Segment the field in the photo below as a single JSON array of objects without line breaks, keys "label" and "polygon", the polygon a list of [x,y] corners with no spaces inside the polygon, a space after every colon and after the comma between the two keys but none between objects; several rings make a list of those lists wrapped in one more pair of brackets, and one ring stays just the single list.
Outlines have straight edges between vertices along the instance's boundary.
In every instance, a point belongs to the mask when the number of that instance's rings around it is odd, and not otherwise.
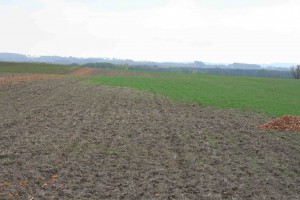
[{"label": "field", "polygon": [[222,108],[236,108],[245,110],[254,110],[259,112],[263,112],[272,116],[279,116],[288,114],[293,115],[300,115],[300,95],[299,91],[300,85],[300,81],[285,79],[263,78],[218,76],[208,75],[194,75],[172,74],[172,77],[163,78],[164,72],[160,77],[154,76],[149,78],[137,76],[133,77],[127,76],[118,76],[110,77],[106,76],[96,77],[89,80],[88,83],[95,84],[103,84],[113,86],[128,87],[153,92],[159,95],[163,95],[177,101],[195,103]]},{"label": "field", "polygon": [[30,73],[49,74],[68,74],[77,70],[78,70],[79,67],[74,67],[62,65],[53,64],[35,63],[18,63],[4,62],[0,62],[0,74],[9,73]]},{"label": "field", "polygon": [[[300,139],[300,132],[265,132],[256,127],[272,119],[271,115],[253,111],[230,108],[225,109],[191,103],[186,99],[177,98],[175,101],[160,95],[158,85],[167,88],[166,83],[185,81],[199,77],[194,75],[190,78],[183,75],[147,73],[112,70],[80,70],[76,73],[72,72],[58,78],[33,79],[17,82],[0,82],[0,199],[153,199],[299,199]],[[114,87],[102,84],[106,78],[106,84],[134,87],[128,83],[144,84],[137,90],[125,87]],[[210,76],[198,76],[209,82],[215,83],[218,77]],[[17,76],[24,76],[21,74],[1,74],[0,79]],[[83,81],[93,81],[98,84],[87,84]],[[81,79],[73,74],[85,75]],[[178,89],[185,90],[187,82],[183,87]],[[100,75],[104,77],[89,77]]]}]

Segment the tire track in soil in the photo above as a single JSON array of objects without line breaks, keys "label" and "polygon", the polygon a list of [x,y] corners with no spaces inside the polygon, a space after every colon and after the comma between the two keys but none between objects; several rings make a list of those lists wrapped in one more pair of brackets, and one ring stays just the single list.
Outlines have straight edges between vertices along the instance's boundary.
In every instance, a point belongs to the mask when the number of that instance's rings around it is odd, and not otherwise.
[{"label": "tire track in soil", "polygon": [[[181,179],[189,179],[187,180],[193,179],[193,176],[188,169],[191,164],[185,159],[185,155],[184,146],[182,141],[179,136],[180,135],[179,131],[174,131],[175,129],[171,127],[176,127],[176,122],[169,116],[175,114],[170,110],[166,110],[165,107],[172,108],[172,103],[167,99],[163,98],[155,93],[155,92],[147,82],[148,81],[144,81],[147,86],[153,94],[153,100],[161,116],[161,122],[167,129],[166,131],[167,135],[164,139],[166,143],[170,146],[175,155],[173,159],[177,165],[178,170],[176,167],[172,173],[177,173]],[[195,196],[198,192],[196,188],[191,188],[191,185],[188,186],[180,184],[182,180],[177,182],[175,180],[171,181],[170,179],[168,183],[175,184],[177,188],[180,188],[180,191],[174,191],[167,197],[171,199],[175,197],[173,193],[176,193],[184,199],[188,198],[184,195],[193,193]],[[164,105],[162,105],[161,101],[164,101]],[[182,182],[187,183],[185,181]]]},{"label": "tire track in soil", "polygon": [[[81,139],[83,134],[92,132],[96,135],[93,136],[96,142],[97,138],[102,137],[102,142],[103,147],[102,148],[103,152],[107,152],[111,148],[113,139],[113,135],[109,135],[109,132],[101,131],[98,130],[102,130],[102,126],[107,122],[108,114],[110,108],[116,101],[117,93],[113,93],[107,96],[110,98],[105,98],[105,100],[97,98],[99,96],[94,96],[89,100],[90,104],[85,104],[84,108],[82,108],[83,114],[82,119],[92,119],[89,121],[84,122],[84,127],[79,127],[70,138],[70,145],[76,144],[80,144]],[[88,180],[83,176],[86,176],[86,169],[81,167],[80,165],[75,162],[77,155],[72,155],[75,154],[71,151],[65,153],[66,162],[61,167],[61,173],[67,178],[75,175],[69,172],[71,172],[78,168],[81,173],[80,173],[74,174],[82,178],[82,180],[86,182]],[[93,158],[99,157],[103,157],[103,160],[97,165],[101,165],[101,164],[105,165],[106,160],[105,156],[98,153],[94,153],[92,148],[91,152],[92,150],[93,154],[88,157],[83,159],[83,162],[94,164]],[[107,184],[104,188],[110,188],[109,181]],[[88,145],[94,145],[93,141]],[[106,193],[108,194],[108,189],[105,189]],[[98,177],[97,173],[94,178]],[[103,182],[98,180],[100,184]],[[75,116],[69,119],[74,119]],[[97,182],[97,179],[93,180]],[[104,197],[108,197],[105,194]],[[100,132],[102,132],[100,136]]]},{"label": "tire track in soil", "polygon": [[[161,103],[162,97],[156,94],[154,91],[146,81],[146,83],[148,87],[154,95],[153,96],[153,100],[158,109],[160,114],[161,114],[162,123],[168,126],[167,132],[170,139],[170,143],[174,152],[177,154],[178,159],[176,159],[180,170],[182,170],[186,173],[187,173],[185,170],[186,168],[184,164],[183,157],[184,159],[184,153],[182,150],[182,146],[183,146],[181,141],[179,138],[177,133],[172,130],[175,130],[170,127],[174,126],[174,125],[171,118],[168,116],[169,111],[166,111]],[[171,104],[168,99],[165,101]]]},{"label": "tire track in soil", "polygon": [[[154,100],[162,116],[162,120],[164,124],[168,127],[167,134],[169,139],[166,141],[171,147],[171,148],[175,154],[176,157],[174,159],[178,166],[179,171],[178,172],[180,178],[184,180],[185,179],[189,180],[193,179],[193,175],[191,174],[189,169],[192,164],[188,162],[189,161],[185,159],[186,152],[184,150],[184,146],[182,141],[179,136],[180,134],[172,128],[175,124],[168,116],[169,112],[165,110],[163,105],[159,102],[161,101],[155,94]],[[181,192],[180,192],[183,198],[187,198],[184,196],[191,193],[192,191],[194,196],[195,195],[199,192],[195,188],[191,188],[190,184],[189,186],[188,186],[180,184],[181,185],[177,185],[180,189],[181,187]],[[183,184],[187,182],[183,181]]]}]

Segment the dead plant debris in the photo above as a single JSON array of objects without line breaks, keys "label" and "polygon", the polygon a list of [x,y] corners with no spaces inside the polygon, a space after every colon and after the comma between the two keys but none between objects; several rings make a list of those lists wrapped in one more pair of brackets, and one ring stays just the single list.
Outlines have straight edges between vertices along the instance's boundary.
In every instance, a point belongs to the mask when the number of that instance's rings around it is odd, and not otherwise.
[{"label": "dead plant debris", "polygon": [[300,116],[296,116],[287,115],[277,118],[258,127],[259,128],[263,130],[271,130],[288,131],[300,131]]}]

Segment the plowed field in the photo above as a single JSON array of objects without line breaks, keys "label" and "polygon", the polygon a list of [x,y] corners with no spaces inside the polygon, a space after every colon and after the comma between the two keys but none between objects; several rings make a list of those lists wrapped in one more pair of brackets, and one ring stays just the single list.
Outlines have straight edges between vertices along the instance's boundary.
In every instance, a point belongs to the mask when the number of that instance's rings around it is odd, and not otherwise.
[{"label": "plowed field", "polygon": [[256,113],[233,110],[225,110],[189,104],[176,103],[149,93],[128,89],[97,85],[85,85],[75,80],[51,79],[15,84],[0,84],[0,199],[145,199],[299,199],[300,134],[295,132],[280,132],[266,133],[255,127],[270,120],[270,118]]}]

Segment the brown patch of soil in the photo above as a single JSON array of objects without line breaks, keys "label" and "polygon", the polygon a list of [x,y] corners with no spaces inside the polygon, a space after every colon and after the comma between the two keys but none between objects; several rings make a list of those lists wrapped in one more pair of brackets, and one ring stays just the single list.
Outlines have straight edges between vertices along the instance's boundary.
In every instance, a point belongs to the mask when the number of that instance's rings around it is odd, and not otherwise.
[{"label": "brown patch of soil", "polygon": [[82,76],[89,75],[94,71],[96,70],[93,68],[84,68],[82,69],[81,69],[72,73],[72,75],[78,76]]},{"label": "brown patch of soil", "polygon": [[50,79],[60,78],[63,76],[51,74],[25,74],[27,75],[21,74],[23,75],[6,75],[0,76],[0,84],[18,83],[21,82],[37,80]]},{"label": "brown patch of soil", "polygon": [[276,131],[271,134],[265,133],[255,127],[270,119],[259,114],[234,110],[217,109],[195,105],[176,103],[149,93],[123,88],[93,85],[85,85],[76,80],[59,79],[55,80],[50,79],[14,84],[3,84],[0,89],[0,199],[16,198],[25,199],[154,199],[276,199],[300,199],[299,177],[300,161],[300,134],[293,132],[282,133]]},{"label": "brown patch of soil", "polygon": [[120,71],[108,69],[96,68],[84,68],[82,69],[81,69],[72,73],[72,75],[79,76],[118,76],[137,77],[156,77],[169,78],[173,78],[173,76],[168,75],[164,75],[152,73],[147,73],[131,71]]},{"label": "brown patch of soil", "polygon": [[288,131],[300,131],[300,116],[294,116],[286,115],[281,117],[280,117],[273,120],[258,127],[259,128],[263,130],[271,130]]}]

